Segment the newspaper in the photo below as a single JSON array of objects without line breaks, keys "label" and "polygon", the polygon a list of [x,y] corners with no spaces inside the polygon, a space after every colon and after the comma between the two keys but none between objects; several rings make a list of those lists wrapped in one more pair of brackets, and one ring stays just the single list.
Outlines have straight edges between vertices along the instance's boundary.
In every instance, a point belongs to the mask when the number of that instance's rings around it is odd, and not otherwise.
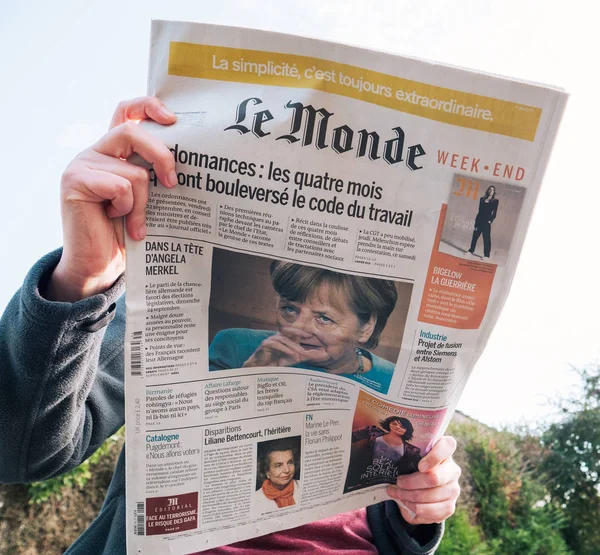
[{"label": "newspaper", "polygon": [[379,52],[288,35],[217,26],[155,21],[152,30],[148,93],[160,97],[179,117],[172,127],[147,124],[175,155],[179,186],[171,191],[161,186],[151,169],[146,241],[127,241],[126,419],[127,423],[127,524],[129,552],[188,554],[317,520],[386,499],[385,487],[400,474],[411,472],[444,431],[475,362],[484,347],[508,293],[566,98],[560,90]]}]

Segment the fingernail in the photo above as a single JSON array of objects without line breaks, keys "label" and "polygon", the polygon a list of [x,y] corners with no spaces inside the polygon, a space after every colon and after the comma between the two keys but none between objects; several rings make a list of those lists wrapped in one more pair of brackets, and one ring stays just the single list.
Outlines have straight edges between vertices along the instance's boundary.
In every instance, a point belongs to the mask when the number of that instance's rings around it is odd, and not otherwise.
[{"label": "fingernail", "polygon": [[426,472],[430,470],[430,465],[426,462],[421,462],[418,467],[419,471],[422,472]]},{"label": "fingernail", "polygon": [[172,112],[167,108],[163,105],[164,106],[161,106],[160,110],[163,115],[169,118],[171,118],[176,117],[174,113]]},{"label": "fingernail", "polygon": [[170,186],[176,186],[178,183],[177,173],[173,170],[168,174],[168,182]]},{"label": "fingernail", "polygon": [[138,229],[138,239],[141,240],[145,238],[146,234],[146,225],[144,222]]}]

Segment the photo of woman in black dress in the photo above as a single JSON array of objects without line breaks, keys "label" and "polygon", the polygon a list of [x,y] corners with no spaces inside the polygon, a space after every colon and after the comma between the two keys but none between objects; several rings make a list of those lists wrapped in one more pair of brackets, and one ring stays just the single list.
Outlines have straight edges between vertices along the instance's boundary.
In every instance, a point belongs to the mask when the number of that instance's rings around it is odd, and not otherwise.
[{"label": "photo of woman in black dress", "polygon": [[479,210],[475,220],[473,233],[470,247],[468,253],[473,255],[479,239],[480,235],[483,235],[484,259],[489,259],[491,250],[491,226],[497,215],[499,202],[496,198],[496,188],[493,186],[489,186],[484,195],[480,198],[479,205]]},{"label": "photo of woman in black dress", "polygon": [[397,476],[418,471],[418,464],[422,457],[420,448],[411,443],[415,431],[411,421],[405,418],[394,415],[381,420],[375,425],[368,426],[353,430],[352,435],[352,445],[350,461],[344,492],[348,492],[383,483],[395,483]]}]

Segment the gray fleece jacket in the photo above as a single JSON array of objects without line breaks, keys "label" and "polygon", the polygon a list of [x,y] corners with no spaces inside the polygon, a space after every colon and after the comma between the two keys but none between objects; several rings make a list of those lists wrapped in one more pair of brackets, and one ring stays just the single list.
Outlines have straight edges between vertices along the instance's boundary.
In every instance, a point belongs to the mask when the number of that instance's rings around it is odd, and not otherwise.
[{"label": "gray fleece jacket", "polygon": [[[47,280],[60,258],[60,249],[41,259],[30,271],[22,287],[12,299],[0,321],[0,483],[20,483],[43,480],[70,470],[88,458],[104,441],[124,424],[123,340],[125,327],[124,282],[122,277],[108,292],[73,303],[51,302],[42,297]],[[125,555],[125,450],[120,455],[105,501],[97,518],[67,552],[71,555]],[[394,502],[385,502],[368,508],[367,515],[375,543],[380,553],[397,553],[411,555],[426,555],[434,552],[443,534],[443,525],[410,526],[402,518]]]}]

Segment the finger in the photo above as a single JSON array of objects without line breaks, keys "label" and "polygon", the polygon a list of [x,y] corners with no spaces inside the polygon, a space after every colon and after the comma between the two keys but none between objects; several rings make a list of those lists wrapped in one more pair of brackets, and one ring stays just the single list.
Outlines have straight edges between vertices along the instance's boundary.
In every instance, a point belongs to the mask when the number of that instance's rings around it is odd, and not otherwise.
[{"label": "finger", "polygon": [[156,97],[140,97],[119,103],[113,115],[109,129],[112,129],[128,121],[139,121],[145,119],[151,119],[161,124],[168,125],[174,123],[177,119],[176,115],[172,112]]},{"label": "finger", "polygon": [[275,336],[264,340],[254,353],[244,364],[245,367],[270,366],[289,366],[295,364],[298,355],[295,349],[277,340]]},{"label": "finger", "polygon": [[442,502],[453,499],[457,499],[460,494],[460,487],[457,480],[454,480],[445,485],[432,488],[428,488],[413,490],[409,490],[401,489],[394,485],[388,486],[387,493],[392,498],[401,501],[406,504],[412,503],[415,504],[425,504]]},{"label": "finger", "polygon": [[277,346],[278,345],[285,345],[288,350],[295,352],[299,356],[303,356],[304,351],[296,340],[286,336],[281,333],[278,333],[273,336],[269,338],[265,341],[265,345]]},{"label": "finger", "polygon": [[282,355],[293,360],[297,359],[298,353],[294,348],[284,344],[280,342],[273,342],[268,345],[268,349],[275,354],[275,357],[279,359]]},{"label": "finger", "polygon": [[396,483],[398,488],[406,490],[413,490],[437,487],[447,484],[458,479],[461,473],[461,469],[451,458],[442,463],[426,473],[420,472],[399,476]]},{"label": "finger", "polygon": [[310,338],[314,335],[310,333],[291,326],[284,326],[280,328],[280,334],[293,340],[297,342],[301,341],[301,340]]},{"label": "finger", "polygon": [[275,335],[269,343],[269,347],[281,352],[285,352],[288,356],[292,358],[294,363],[302,362],[307,356],[307,352],[295,342],[288,338],[279,334]]},{"label": "finger", "polygon": [[418,467],[420,472],[427,472],[440,464],[452,456],[456,449],[457,443],[453,437],[449,436],[444,436],[437,441],[431,450],[419,463]]},{"label": "finger", "polygon": [[158,139],[153,136],[146,130],[131,122],[126,122],[111,130],[94,145],[93,149],[98,153],[117,158],[128,159],[134,152],[140,155],[143,159],[152,164],[157,175],[162,184],[173,187],[177,185],[177,177],[174,158],[169,149]]},{"label": "finger", "polygon": [[440,503],[424,504],[415,504],[407,503],[406,509],[399,505],[400,510],[403,517],[408,523],[416,525],[419,524],[429,524],[442,522],[448,518],[454,513],[456,506],[455,500],[448,500]]},{"label": "finger", "polygon": [[[133,205],[126,219],[126,229],[130,236],[135,240],[143,239],[146,234],[146,221],[145,210],[148,198],[149,171],[145,168],[131,162],[105,155],[90,149],[80,155],[79,159],[86,166],[91,169],[118,175],[129,181],[132,187]],[[115,217],[122,214],[109,205],[106,212],[109,217]]]},{"label": "finger", "polygon": [[132,239],[137,240],[143,240],[146,236],[146,207],[148,200],[148,195],[149,175],[148,171],[143,168],[139,168],[142,176],[134,183],[132,188],[133,198],[133,206],[131,211],[126,217],[125,226],[127,232]]},{"label": "finger", "polygon": [[[296,363],[307,362],[315,364],[329,360],[329,354],[322,349],[315,349],[305,348],[297,342],[303,339],[308,339],[308,337],[293,339],[284,335],[283,333],[278,333],[273,339],[281,342],[286,345],[296,353]],[[292,336],[293,334],[294,328],[288,328],[288,330],[292,330]],[[299,330],[295,330],[302,334],[306,333]],[[309,337],[312,337],[312,334],[308,334]]]},{"label": "finger", "polygon": [[126,215],[130,212],[133,206],[133,196],[131,183],[126,179],[118,175],[98,170],[85,170],[78,173],[77,179],[82,191],[73,192],[64,200],[68,201],[72,200],[85,201],[99,203],[106,201],[110,203],[106,210],[107,216],[112,218]]},{"label": "finger", "polygon": [[[97,170],[116,174],[127,179],[133,183],[139,183],[147,186],[149,181],[149,170],[144,166],[149,165],[139,157],[134,155],[129,160],[125,160],[99,153],[92,149],[88,149],[80,154],[77,158],[82,165],[93,170]],[[139,160],[139,164],[132,161],[136,158]]]},{"label": "finger", "polygon": [[301,350],[300,349],[299,343],[293,339],[281,333],[276,333],[276,334],[267,339],[265,343],[272,343],[283,344],[289,347],[289,348]]}]

